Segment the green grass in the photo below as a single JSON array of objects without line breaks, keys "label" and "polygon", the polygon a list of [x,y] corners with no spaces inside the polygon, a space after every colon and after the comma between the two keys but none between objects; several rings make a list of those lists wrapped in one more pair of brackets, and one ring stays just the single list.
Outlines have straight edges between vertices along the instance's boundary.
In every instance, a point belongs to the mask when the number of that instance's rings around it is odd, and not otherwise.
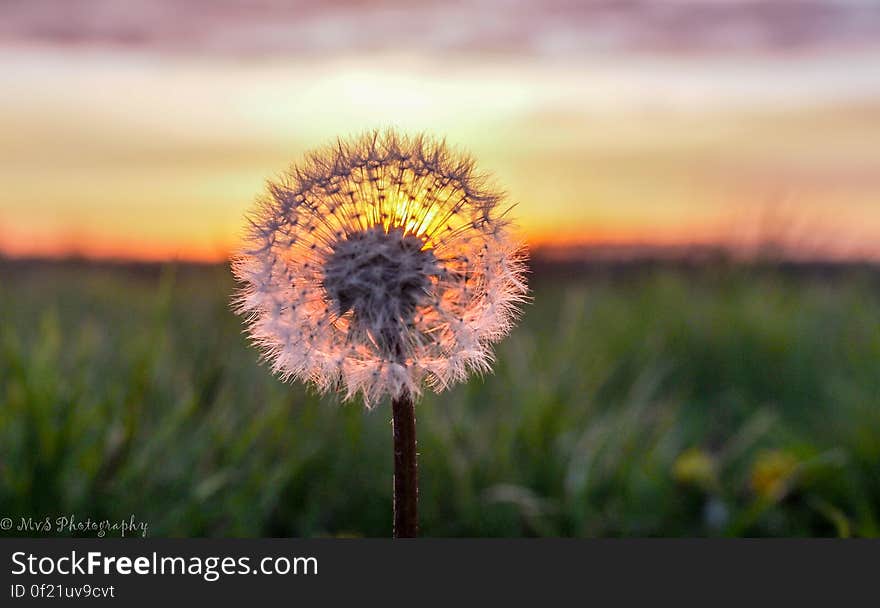
[{"label": "green grass", "polygon": [[[534,279],[534,300],[518,329],[499,348],[495,373],[437,396],[430,394],[418,405],[422,530],[426,536],[813,536],[880,536],[880,291],[864,276],[801,280],[777,272],[721,267],[700,273],[658,269],[622,278]],[[227,308],[233,283],[225,267],[167,267],[158,272],[90,265],[6,265],[0,277],[0,516],[39,518],[73,513],[79,518],[122,520],[132,514],[150,524],[150,536],[389,536],[391,531],[391,434],[387,402],[368,413],[358,404],[343,405],[274,379],[242,336],[240,322]]]}]

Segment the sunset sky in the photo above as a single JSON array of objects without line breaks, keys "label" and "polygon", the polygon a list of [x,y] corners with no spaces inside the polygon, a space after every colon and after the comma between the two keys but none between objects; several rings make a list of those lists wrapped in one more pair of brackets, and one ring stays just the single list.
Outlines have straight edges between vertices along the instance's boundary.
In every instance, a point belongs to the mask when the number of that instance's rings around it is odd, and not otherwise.
[{"label": "sunset sky", "polygon": [[0,2],[0,252],[12,255],[80,254],[99,257],[225,259],[236,244],[243,215],[265,183],[307,150],[340,135],[386,126],[433,133],[468,151],[506,187],[527,238],[534,244],[721,244],[746,247],[775,238],[801,254],[880,258],[880,3],[866,0],[547,2],[298,2],[29,0]]}]

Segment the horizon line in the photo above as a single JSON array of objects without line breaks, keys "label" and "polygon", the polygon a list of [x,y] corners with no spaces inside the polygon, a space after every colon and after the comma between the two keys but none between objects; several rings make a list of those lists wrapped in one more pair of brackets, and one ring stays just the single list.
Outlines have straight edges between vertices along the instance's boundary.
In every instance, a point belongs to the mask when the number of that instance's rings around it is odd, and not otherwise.
[{"label": "horizon line", "polygon": [[[601,242],[586,241],[570,243],[526,242],[531,261],[553,264],[664,261],[673,262],[727,260],[738,262],[773,261],[782,263],[880,265],[880,256],[863,252],[798,251],[794,248],[771,242],[743,245],[717,242],[669,243],[640,241],[618,242]],[[16,252],[0,247],[0,262],[60,262],[78,262],[115,265],[140,264],[177,264],[209,266],[227,264],[235,257],[231,250],[224,255],[154,255],[131,252],[126,254],[89,252],[72,249],[53,252],[46,251]]]}]

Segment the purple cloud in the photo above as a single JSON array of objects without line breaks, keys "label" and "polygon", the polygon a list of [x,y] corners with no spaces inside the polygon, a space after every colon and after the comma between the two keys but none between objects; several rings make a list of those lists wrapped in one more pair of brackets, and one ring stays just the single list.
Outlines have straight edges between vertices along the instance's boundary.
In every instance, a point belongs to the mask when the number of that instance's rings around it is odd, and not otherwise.
[{"label": "purple cloud", "polygon": [[151,51],[212,54],[288,56],[302,54],[335,54],[376,51],[408,51],[424,53],[484,52],[544,56],[575,56],[602,53],[820,52],[829,50],[880,47],[880,3],[870,0],[671,0],[567,1],[481,0],[473,2],[428,2],[420,4],[391,0],[373,2],[261,0],[0,0],[0,44],[116,47]]}]

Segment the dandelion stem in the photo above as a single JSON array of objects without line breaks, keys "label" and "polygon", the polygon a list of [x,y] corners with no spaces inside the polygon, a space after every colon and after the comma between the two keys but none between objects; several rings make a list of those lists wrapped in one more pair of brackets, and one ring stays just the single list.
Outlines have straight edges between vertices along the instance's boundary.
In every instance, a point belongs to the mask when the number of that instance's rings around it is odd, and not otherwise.
[{"label": "dandelion stem", "polygon": [[413,400],[408,392],[392,401],[394,454],[394,479],[393,483],[394,503],[394,522],[393,533],[395,538],[415,538],[418,532],[418,481],[415,414]]}]

